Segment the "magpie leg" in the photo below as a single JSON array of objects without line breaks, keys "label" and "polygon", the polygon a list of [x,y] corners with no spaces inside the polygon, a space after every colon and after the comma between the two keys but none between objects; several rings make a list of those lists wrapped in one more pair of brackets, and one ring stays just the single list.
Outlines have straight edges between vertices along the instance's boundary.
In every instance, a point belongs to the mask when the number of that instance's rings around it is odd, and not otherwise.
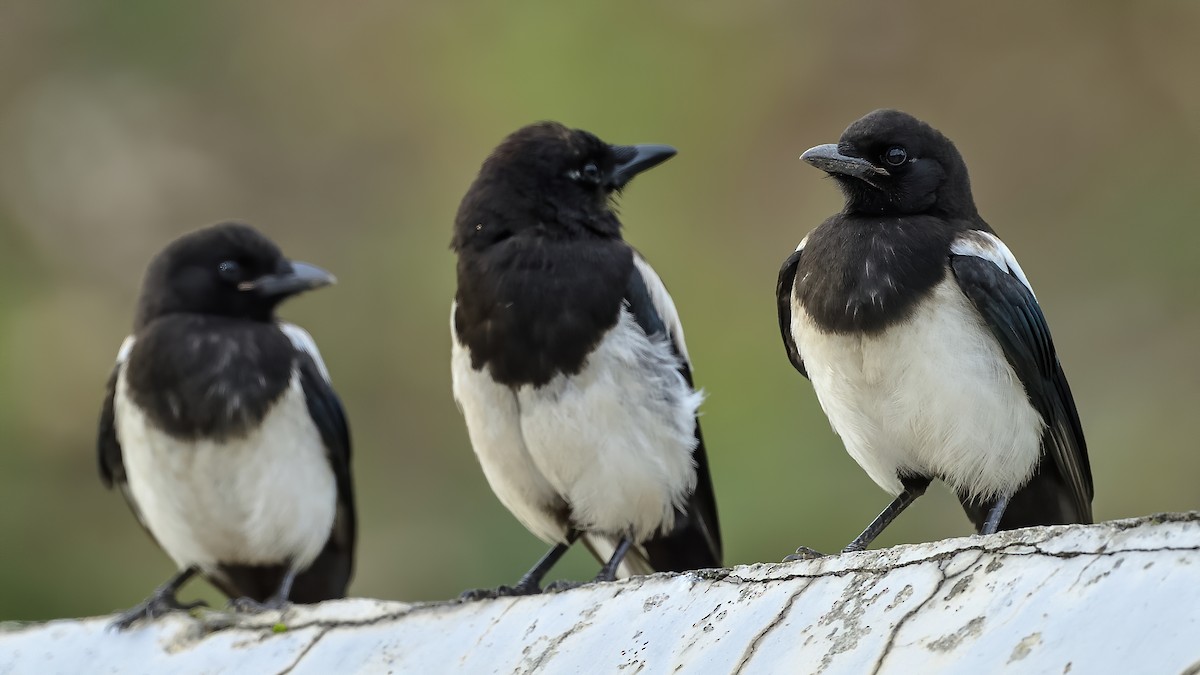
[{"label": "magpie leg", "polygon": [[[924,493],[931,482],[930,478],[919,477],[915,478],[902,478],[904,489],[868,526],[864,531],[843,549],[842,553],[862,551],[911,504]],[[799,547],[795,553],[784,558],[784,562],[790,562],[820,558],[823,554],[807,547]]]},{"label": "magpie leg", "polygon": [[999,527],[1000,522],[1006,510],[1010,500],[1010,495],[1004,494],[998,498],[989,511],[987,517],[983,526],[979,533],[981,535],[988,535],[996,533]]},{"label": "magpie leg", "polygon": [[855,552],[865,550],[900,514],[918,498],[923,495],[931,482],[931,478],[909,478],[903,479],[904,489],[868,526],[864,531],[843,549],[842,553]]},{"label": "magpie leg", "polygon": [[513,588],[515,595],[535,594],[539,592],[541,583],[545,576],[550,570],[562,557],[579,537],[579,531],[572,529],[568,532],[566,543],[558,543],[546,553],[517,583]]},{"label": "magpie leg", "polygon": [[[621,563],[626,556],[633,543],[630,537],[621,537],[610,558],[602,567],[592,582],[610,582],[615,580],[617,571]],[[559,580],[550,584],[544,589],[548,592],[558,592],[568,590],[582,586],[585,582]]]},{"label": "magpie leg", "polygon": [[289,567],[280,583],[277,591],[263,602],[259,602],[249,597],[239,597],[230,601],[229,606],[237,612],[256,613],[269,610],[282,610],[289,604],[288,599],[297,574],[298,570]]},{"label": "magpie leg", "polygon": [[489,598],[538,594],[542,590],[540,586],[543,579],[550,570],[565,554],[580,535],[579,531],[572,528],[567,533],[565,543],[559,543],[555,545],[540,558],[530,570],[513,587],[501,586],[496,589],[473,589],[465,591],[459,596],[461,600],[475,600]]},{"label": "magpie leg", "polygon": [[166,582],[160,586],[143,602],[118,616],[110,626],[118,630],[125,630],[140,619],[153,619],[176,610],[185,611],[208,604],[201,600],[190,603],[180,603],[176,596],[179,589],[198,572],[198,568],[193,566],[180,571]]},{"label": "magpie leg", "polygon": [[620,540],[608,562],[605,563],[595,578],[595,582],[609,582],[615,580],[617,571],[621,563],[631,547],[633,542],[627,535]]}]

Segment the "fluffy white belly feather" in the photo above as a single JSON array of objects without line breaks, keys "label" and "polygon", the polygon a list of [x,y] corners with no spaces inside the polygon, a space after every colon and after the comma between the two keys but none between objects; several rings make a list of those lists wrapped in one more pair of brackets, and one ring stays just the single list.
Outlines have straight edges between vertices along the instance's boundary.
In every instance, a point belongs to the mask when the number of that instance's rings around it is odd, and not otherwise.
[{"label": "fluffy white belly feather", "polygon": [[1039,458],[1043,423],[990,331],[949,274],[908,320],[872,337],[829,334],[820,331],[793,295],[793,334],[822,407],[850,454],[877,484],[894,496],[904,490],[897,473],[909,472],[943,478],[957,493],[984,498],[1015,491],[1028,480]]},{"label": "fluffy white belly feather", "polygon": [[529,451],[538,469],[571,506],[574,519],[587,530],[621,535],[629,533],[639,542],[674,524],[674,511],[695,488],[695,415],[703,395],[692,391],[678,372],[678,362],[665,339],[649,340],[624,309],[617,323],[590,355],[583,370],[575,376],[559,375],[542,388],[523,386],[519,391],[521,426]]},{"label": "fluffy white belly feather", "polygon": [[196,565],[209,571],[219,564],[289,564],[298,570],[308,567],[328,540],[336,510],[336,482],[319,432],[309,416],[299,378],[294,376],[290,385],[255,432],[220,444],[212,440],[180,441],[154,428],[144,413],[128,397],[127,386],[122,373],[114,403],[116,425],[130,490],[143,522],[170,557],[181,567]]},{"label": "fluffy white belly feather", "polygon": [[665,339],[649,340],[628,312],[623,309],[617,325],[603,338],[580,373],[570,376],[559,375],[543,387],[522,386],[516,391],[497,385],[483,372],[471,370],[468,351],[455,340],[452,362],[455,395],[463,411],[474,448],[492,487],[500,499],[526,527],[546,541],[562,541],[563,525],[549,525],[545,504],[565,502],[575,523],[585,530],[620,535],[631,534],[637,542],[673,525],[674,511],[695,488],[695,415],[703,394],[692,391],[678,371],[679,362]]},{"label": "fluffy white belly feather", "polygon": [[568,524],[562,519],[564,503],[561,497],[540,473],[528,452],[521,432],[517,396],[511,388],[496,384],[485,371],[472,369],[470,353],[455,337],[452,341],[451,369],[453,394],[463,414],[472,446],[487,480],[500,502],[533,534],[548,543],[564,543]]}]

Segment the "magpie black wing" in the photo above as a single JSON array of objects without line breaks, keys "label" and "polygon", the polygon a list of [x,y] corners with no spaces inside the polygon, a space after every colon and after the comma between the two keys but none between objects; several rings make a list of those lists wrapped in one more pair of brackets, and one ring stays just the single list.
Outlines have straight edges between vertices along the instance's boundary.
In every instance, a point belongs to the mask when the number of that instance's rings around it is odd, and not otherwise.
[{"label": "magpie black wing", "polygon": [[[650,569],[656,571],[681,571],[722,566],[722,546],[716,502],[702,432],[697,418],[695,428],[697,445],[693,453],[697,474],[696,487],[683,509],[677,510],[675,524],[671,531],[642,543]],[[663,335],[668,339],[679,360],[679,372],[691,388],[695,387],[678,314],[661,280],[645,260],[635,253],[635,265],[626,289],[625,303],[638,324],[647,335]]]},{"label": "magpie black wing", "polygon": [[97,445],[98,468],[101,480],[105,487],[110,489],[116,487],[122,494],[138,522],[156,544],[157,540],[146,525],[138,505],[129,488],[126,471],[123,461],[123,452],[118,436],[115,415],[115,401],[119,377],[127,357],[133,345],[133,337],[126,339],[118,355],[117,362],[112,371],[106,385],[106,395],[103,403],[98,426]]},{"label": "magpie black wing", "polygon": [[792,331],[792,296],[794,291],[796,274],[801,255],[803,249],[802,245],[786,259],[779,273],[776,290],[778,319],[781,335],[789,360],[799,373],[807,378],[807,374]]},{"label": "magpie black wing", "polygon": [[[1046,424],[1042,439],[1042,458],[1032,480],[1013,496],[1001,524],[1001,530],[1036,525],[1092,522],[1091,503],[1094,491],[1085,440],[1072,394],[1058,359],[1045,318],[1035,297],[1011,255],[999,240],[992,237],[987,242],[993,247],[991,256],[951,254],[950,266],[961,290],[970,300],[1001,347],[1008,361],[1022,384],[1031,403]],[[968,514],[981,526],[983,518],[982,509],[968,507]]]},{"label": "magpie black wing", "polygon": [[97,442],[99,476],[106,488],[111,488],[115,485],[122,486],[127,482],[121,446],[117,437],[114,408],[117,382],[120,369],[120,363],[113,369],[106,386],[106,395],[102,408],[99,423]]},{"label": "magpie black wing", "polygon": [[337,486],[337,508],[333,527],[324,548],[311,565],[297,576],[290,598],[293,602],[308,603],[344,597],[353,572],[356,541],[356,515],[351,472],[351,443],[348,423],[340,400],[329,382],[319,355],[308,337],[308,344],[299,348],[299,368],[300,380],[308,411],[322,438]]}]

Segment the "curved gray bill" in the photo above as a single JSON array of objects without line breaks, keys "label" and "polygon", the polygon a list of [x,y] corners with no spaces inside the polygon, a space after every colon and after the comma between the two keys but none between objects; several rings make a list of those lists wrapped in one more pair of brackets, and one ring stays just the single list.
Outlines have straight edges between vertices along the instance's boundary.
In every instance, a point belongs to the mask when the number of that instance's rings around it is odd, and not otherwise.
[{"label": "curved gray bill", "polygon": [[331,273],[314,265],[298,261],[291,261],[291,272],[265,275],[257,279],[239,284],[239,290],[248,291],[253,291],[259,295],[270,297],[287,296],[313,289],[334,284],[337,280]]},{"label": "curved gray bill", "polygon": [[822,144],[806,150],[799,158],[817,168],[832,174],[839,174],[867,180],[880,175],[890,175],[886,169],[876,166],[864,159],[845,155],[840,152],[837,144]]},{"label": "curved gray bill", "polygon": [[620,146],[616,145],[610,146],[617,163],[612,174],[611,182],[614,188],[623,187],[636,175],[665,161],[677,153],[676,149],[668,145],[652,144],[638,144],[640,145]]}]

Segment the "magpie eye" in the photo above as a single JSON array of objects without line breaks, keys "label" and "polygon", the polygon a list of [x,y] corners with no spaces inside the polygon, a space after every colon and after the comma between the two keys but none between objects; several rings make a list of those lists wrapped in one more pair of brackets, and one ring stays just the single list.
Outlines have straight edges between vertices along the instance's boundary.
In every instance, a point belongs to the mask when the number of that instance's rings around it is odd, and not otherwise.
[{"label": "magpie eye", "polygon": [[586,164],[581,171],[581,175],[583,179],[589,182],[598,184],[600,181],[600,168],[593,162]]},{"label": "magpie eye", "polygon": [[883,158],[886,163],[892,166],[898,166],[904,164],[908,157],[907,152],[902,146],[892,146],[883,153]]},{"label": "magpie eye", "polygon": [[228,260],[218,264],[218,274],[224,279],[231,282],[236,282],[241,280],[242,276],[241,266],[236,261]]}]

